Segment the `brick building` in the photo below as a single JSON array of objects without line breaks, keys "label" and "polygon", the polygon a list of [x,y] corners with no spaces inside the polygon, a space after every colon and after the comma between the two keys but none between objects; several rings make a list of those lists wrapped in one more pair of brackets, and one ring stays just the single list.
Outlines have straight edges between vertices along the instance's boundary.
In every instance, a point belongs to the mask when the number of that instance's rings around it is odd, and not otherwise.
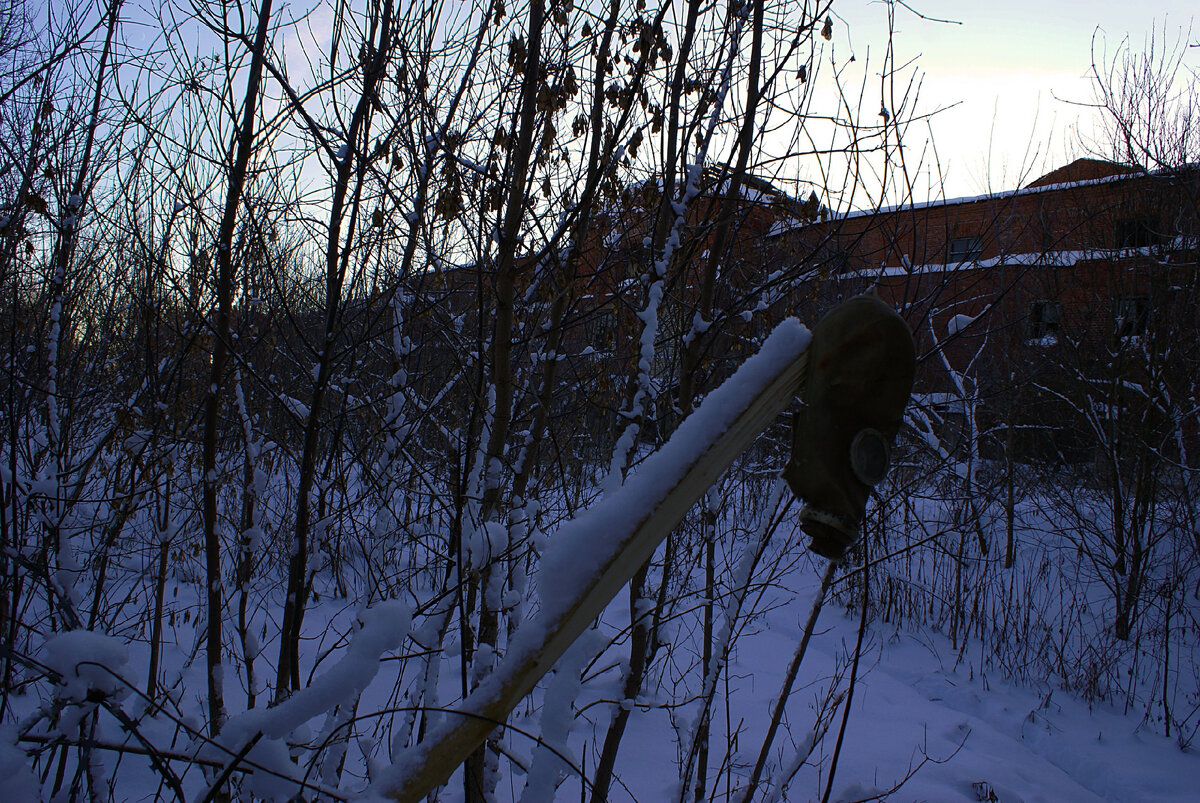
[{"label": "brick building", "polygon": [[[1196,273],[1200,173],[1194,169],[1149,174],[1106,162],[1080,159],[1014,191],[837,216],[824,212],[815,198],[798,202],[760,179],[748,178],[736,207],[710,307],[713,320],[695,376],[696,387],[711,388],[738,365],[773,324],[787,314],[812,322],[837,300],[873,288],[905,316],[917,337],[919,352],[917,403],[949,449],[963,438],[964,404],[975,403],[975,426],[985,452],[998,450],[1001,437],[1021,455],[1070,463],[1094,458],[1097,421],[1079,423],[1079,409],[1119,408],[1121,417],[1142,421],[1175,416],[1188,441],[1196,441],[1196,416],[1179,403],[1200,398],[1199,285]],[[557,416],[581,416],[575,429],[595,435],[611,431],[616,410],[603,407],[619,397],[637,357],[642,310],[655,254],[648,245],[663,207],[654,183],[632,186],[597,215],[569,271],[561,254],[542,254],[555,281],[531,282],[520,303],[545,309],[531,317],[549,321],[553,304],[564,299],[554,402]],[[658,319],[657,377],[679,377],[680,345],[698,310],[721,187],[712,184],[689,208],[688,233],[667,279]],[[440,328],[486,308],[490,274],[468,267],[423,277]],[[539,331],[514,343],[515,351],[546,359]],[[660,416],[669,415],[674,389],[662,387]]]},{"label": "brick building", "polygon": [[1175,439],[1174,452],[1196,441],[1196,403],[1200,370],[1197,263],[1200,228],[1200,172],[1195,168],[1147,173],[1107,162],[1080,159],[1014,191],[839,216],[802,226],[780,225],[775,232],[786,259],[810,261],[821,273],[820,306],[871,287],[903,313],[917,335],[921,360],[916,398],[944,433],[962,425],[964,399],[976,405],[978,429],[985,451],[1017,432],[1017,451],[1024,456],[1069,462],[1094,459],[1097,439],[1106,430],[1136,423],[1152,429],[1137,436],[1149,440]]}]

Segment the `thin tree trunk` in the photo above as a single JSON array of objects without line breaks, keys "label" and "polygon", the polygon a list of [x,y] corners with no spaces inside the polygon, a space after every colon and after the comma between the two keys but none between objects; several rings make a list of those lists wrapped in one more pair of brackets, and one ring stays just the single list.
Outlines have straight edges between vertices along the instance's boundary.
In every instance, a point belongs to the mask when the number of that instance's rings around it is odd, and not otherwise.
[{"label": "thin tree trunk", "polygon": [[164,539],[160,541],[156,579],[149,664],[146,695],[153,702],[158,692],[157,688],[161,651],[165,594],[170,542]]},{"label": "thin tree trunk", "polygon": [[[528,13],[526,53],[516,140],[509,177],[509,192],[502,224],[496,267],[495,303],[495,327],[491,342],[491,372],[495,398],[491,429],[484,455],[485,484],[480,516],[482,521],[491,521],[499,509],[500,497],[499,479],[491,469],[501,464],[508,438],[514,403],[512,348],[518,238],[523,217],[538,114],[537,101],[540,87],[542,37],[545,20],[545,0],[531,0]],[[502,569],[494,560],[483,570],[478,580],[479,628],[475,645],[495,645],[499,632],[499,612],[490,607],[487,586],[494,581],[492,574]],[[472,754],[465,766],[466,802],[482,801],[487,797],[489,784],[484,773],[487,750],[486,742]]]},{"label": "thin tree trunk", "polygon": [[212,738],[219,733],[225,716],[222,680],[221,641],[223,598],[221,571],[221,545],[217,527],[218,510],[217,501],[218,480],[216,467],[220,424],[221,392],[228,353],[234,274],[232,246],[239,208],[255,140],[255,122],[272,0],[264,0],[259,14],[241,124],[235,131],[233,143],[237,151],[230,168],[230,176],[217,243],[218,280],[217,295],[217,318],[213,327],[213,348],[209,387],[206,394],[202,461],[203,511],[206,577],[205,590],[207,600],[206,641],[209,729]]},{"label": "thin tree trunk", "polygon": [[[364,156],[355,151],[366,142],[378,88],[392,45],[392,1],[387,1],[365,39],[368,46],[374,38],[374,57],[364,64],[363,85],[340,155],[336,156],[337,170],[330,212],[325,259],[325,319],[316,377],[305,424],[297,490],[297,510],[290,557],[274,700],[281,701],[300,687],[299,648],[308,594],[308,566],[310,550],[311,497],[316,477],[325,398],[333,378],[334,344],[340,322],[342,290],[352,249],[359,196],[357,190],[348,202],[350,179],[357,174],[357,188],[361,188],[366,166]],[[347,226],[343,246],[343,225]]]},{"label": "thin tree trunk", "polygon": [[[703,610],[702,655],[702,677],[707,679],[712,670],[713,654],[715,587],[715,540],[716,517],[712,505],[705,505],[704,516],[705,550],[705,598]],[[706,703],[704,707],[697,737],[698,747],[695,771],[696,775],[694,800],[699,803],[705,799],[710,735],[711,709]]]},{"label": "thin tree trunk", "polygon": [[607,803],[617,756],[631,709],[628,705],[636,698],[641,688],[647,663],[646,657],[650,639],[649,626],[644,613],[639,616],[647,568],[644,564],[634,576],[629,587],[630,615],[634,622],[631,638],[629,666],[624,682],[621,697],[621,704],[616,707],[605,738],[592,783],[591,803]]},{"label": "thin tree trunk", "polygon": [[747,803],[752,799],[766,765],[775,736],[784,714],[798,670],[804,658],[820,612],[838,564],[831,561],[827,564],[802,634],[801,640],[788,667],[783,684],[772,711],[772,716],[755,764],[741,800]]}]

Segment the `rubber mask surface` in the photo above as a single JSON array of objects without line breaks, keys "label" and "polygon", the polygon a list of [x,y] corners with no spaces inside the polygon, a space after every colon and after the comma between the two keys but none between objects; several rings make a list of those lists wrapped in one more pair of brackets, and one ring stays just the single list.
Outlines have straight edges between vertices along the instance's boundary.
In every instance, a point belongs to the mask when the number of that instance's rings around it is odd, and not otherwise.
[{"label": "rubber mask surface", "polygon": [[839,560],[857,539],[871,487],[883,480],[890,460],[891,446],[899,430],[912,387],[915,368],[915,347],[909,327],[897,313],[872,293],[851,298],[828,312],[814,327],[802,408],[793,421],[791,456],[783,475],[794,493],[806,503],[800,515],[802,529],[811,539],[811,550],[825,557]]}]

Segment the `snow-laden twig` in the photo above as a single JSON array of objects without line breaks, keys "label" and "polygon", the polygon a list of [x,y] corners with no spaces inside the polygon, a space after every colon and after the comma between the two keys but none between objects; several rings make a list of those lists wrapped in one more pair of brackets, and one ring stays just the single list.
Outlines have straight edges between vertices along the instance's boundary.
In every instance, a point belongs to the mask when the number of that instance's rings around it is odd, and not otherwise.
[{"label": "snow-laden twig", "polygon": [[570,755],[567,741],[574,719],[573,703],[580,690],[582,671],[608,643],[593,630],[590,637],[586,635],[578,639],[556,664],[543,698],[541,718],[541,738],[536,749],[520,803],[537,803],[554,801],[558,784],[565,771],[570,769],[559,755]]},{"label": "snow-laden twig", "polygon": [[[408,634],[411,624],[411,611],[407,605],[397,600],[376,604],[360,613],[360,626],[344,655],[333,667],[274,707],[249,710],[232,717],[226,722],[220,737],[222,743],[238,752],[252,741],[258,741],[246,755],[286,776],[288,767],[294,768],[285,742],[292,733],[313,718],[324,715],[336,719],[335,709],[349,705],[365,690],[379,671],[381,656],[398,648]],[[287,790],[288,782],[273,779],[271,788],[258,791],[273,794],[294,794],[295,789]],[[285,788],[276,788],[281,782]]]}]

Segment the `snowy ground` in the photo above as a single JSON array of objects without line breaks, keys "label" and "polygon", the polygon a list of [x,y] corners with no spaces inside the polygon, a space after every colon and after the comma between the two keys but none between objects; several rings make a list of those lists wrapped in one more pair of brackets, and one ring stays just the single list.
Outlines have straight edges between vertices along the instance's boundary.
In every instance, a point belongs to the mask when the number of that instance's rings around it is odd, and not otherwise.
[{"label": "snowy ground", "polygon": [[[857,800],[891,788],[926,756],[931,759],[891,798],[897,800],[986,800],[989,788],[999,801],[1195,800],[1200,792],[1200,754],[1181,751],[1175,741],[1139,729],[1140,716],[1084,703],[1055,689],[1019,688],[976,671],[970,645],[957,669],[950,641],[937,634],[898,631],[876,626],[872,652],[878,659],[856,691],[835,787],[834,799]],[[852,645],[857,621],[836,609],[826,611],[822,623],[832,628],[812,644],[822,661],[831,665],[843,642]],[[819,770],[807,766],[793,783],[791,799],[805,800],[818,796]],[[757,637],[766,652],[787,650],[793,642],[783,628],[773,628]],[[830,738],[823,753],[833,749]]]},{"label": "snowy ground", "polygon": [[[1142,712],[1086,703],[1059,688],[1022,687],[982,672],[982,645],[971,640],[960,654],[943,635],[927,630],[912,631],[875,621],[870,627],[831,800],[869,800],[902,783],[887,799],[899,801],[995,800],[1000,801],[1188,801],[1200,796],[1200,755],[1142,725]],[[732,763],[709,788],[719,801],[747,775],[815,589],[817,570],[805,560],[790,579],[802,586],[787,605],[769,610],[740,639],[714,722],[712,765],[721,764],[727,729],[738,734]],[[677,797],[677,729],[685,726],[691,713],[685,707],[671,712],[647,705],[634,711],[622,748],[611,800],[661,801]],[[790,701],[787,720],[776,740],[775,765],[786,764],[811,727],[815,710],[838,666],[844,670],[857,633],[858,615],[832,599],[824,609]],[[595,746],[603,737],[610,708],[594,700],[617,697],[617,672],[611,668],[590,680],[575,704],[585,712],[576,719],[570,742],[574,758],[592,766]],[[840,718],[840,711],[829,732],[783,793],[783,800],[820,800]],[[113,787],[115,799],[150,800],[164,793],[154,774],[126,759]],[[326,598],[310,612],[309,625],[332,639],[355,612],[345,601]],[[386,708],[395,677],[384,665],[358,711]],[[521,798],[524,776],[507,770],[498,793],[501,800]],[[523,704],[512,722],[537,733],[539,712]],[[204,688],[198,661],[184,672],[181,690]],[[580,800],[579,779],[571,777],[558,788],[556,800]],[[452,704],[457,673],[448,666],[442,677],[447,704]],[[505,741],[514,754],[530,756],[529,741],[510,735]],[[461,800],[461,784],[456,777],[440,796],[442,801]],[[202,790],[199,772],[182,773],[190,795]],[[13,753],[8,751],[0,762],[14,780]],[[180,594],[196,593],[193,586],[180,584]],[[104,729],[110,738],[117,735],[111,721]],[[130,712],[140,707],[133,699],[124,705]],[[129,664],[140,663],[136,648]],[[31,792],[35,786],[8,786]],[[169,742],[169,729],[158,735]]]},{"label": "snowy ground", "polygon": [[[979,672],[981,644],[969,642],[959,662],[949,639],[935,632],[909,632],[878,622],[870,627],[831,800],[850,801],[872,799],[904,783],[883,799],[899,801],[993,800],[998,801],[1188,801],[1200,799],[1200,754],[1143,726],[1141,713],[1083,701],[1060,689],[1023,687]],[[808,606],[802,595],[796,604],[770,612],[761,631],[740,640],[729,696],[734,731],[741,729],[740,764],[751,765],[773,701],[798,638]],[[621,754],[618,785],[611,796],[613,800],[659,801],[677,798],[675,733],[665,711],[649,710],[634,713]],[[853,650],[859,617],[836,604],[826,605],[790,700],[791,735],[783,729],[776,742],[783,763],[812,726],[814,710],[834,669]],[[821,800],[840,715],[826,737],[788,786],[783,800]],[[559,800],[580,800],[578,783],[572,779],[559,788]],[[715,799],[725,799],[726,783],[718,780]],[[724,711],[713,725],[723,730]],[[602,727],[585,738],[603,737]]]}]

